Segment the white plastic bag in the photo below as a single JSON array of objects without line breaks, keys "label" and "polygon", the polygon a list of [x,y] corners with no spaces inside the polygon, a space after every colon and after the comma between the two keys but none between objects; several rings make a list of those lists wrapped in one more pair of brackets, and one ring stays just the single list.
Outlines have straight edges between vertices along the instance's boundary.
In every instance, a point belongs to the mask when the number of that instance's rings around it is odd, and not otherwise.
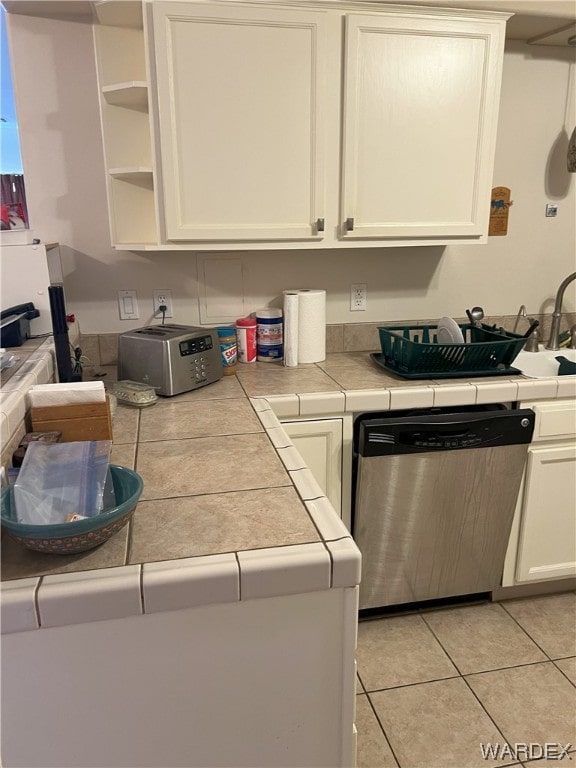
[{"label": "white plastic bag", "polygon": [[19,522],[30,524],[45,524],[66,522],[76,515],[80,517],[91,517],[102,512],[104,490],[112,445],[111,441],[82,441],[51,444],[32,442],[28,447],[14,489],[14,498],[17,518]]}]

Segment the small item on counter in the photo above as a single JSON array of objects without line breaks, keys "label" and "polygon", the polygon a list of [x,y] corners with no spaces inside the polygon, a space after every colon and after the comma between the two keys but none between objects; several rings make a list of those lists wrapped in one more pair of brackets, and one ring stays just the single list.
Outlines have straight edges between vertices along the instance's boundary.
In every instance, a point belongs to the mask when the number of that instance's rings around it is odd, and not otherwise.
[{"label": "small item on counter", "polygon": [[76,521],[88,519],[87,516],[80,515],[76,513],[72,514],[70,514],[66,520],[66,522],[76,522]]},{"label": "small item on counter", "polygon": [[[1,521],[3,530],[20,545],[30,550],[51,554],[66,555],[89,550],[103,543],[124,527],[132,517],[135,507],[143,489],[143,479],[135,472],[127,468],[113,464],[108,467],[103,495],[103,503],[101,513],[91,517],[86,517],[80,512],[67,511],[73,518],[59,523],[39,524],[29,524],[19,521],[15,504],[15,491],[7,487],[2,489],[1,498]],[[111,490],[107,494],[108,486]]]},{"label": "small item on counter", "polygon": [[223,375],[232,375],[236,373],[237,363],[237,337],[235,328],[229,327],[219,327],[217,330],[219,340],[223,370]]},{"label": "small item on counter", "polygon": [[558,375],[576,375],[576,362],[572,361],[568,359],[564,356],[556,356],[556,361],[559,361],[559,366]]},{"label": "small item on counter", "polygon": [[2,348],[0,351],[0,370],[12,367],[21,359],[10,352],[6,352],[6,350]]},{"label": "small item on counter", "polygon": [[56,443],[61,440],[62,434],[60,431],[48,431],[44,432],[33,432],[25,434],[19,444],[22,447],[26,447],[33,442],[52,443]]},{"label": "small item on counter", "polygon": [[85,382],[65,382],[32,386],[28,392],[31,407],[62,406],[76,404],[101,403],[105,402],[105,389],[102,381],[89,381]]},{"label": "small item on counter", "polygon": [[139,407],[144,407],[154,405],[159,399],[155,391],[154,387],[139,382],[128,380],[122,380],[115,383],[109,392],[122,404]]},{"label": "small item on counter", "polygon": [[51,444],[60,442],[62,435],[62,431],[49,431],[45,432],[33,432],[25,434],[12,456],[12,463],[14,467],[21,467],[26,452],[30,443],[37,442],[47,443]]},{"label": "small item on counter", "polygon": [[256,336],[257,332],[257,322],[255,318],[242,318],[236,321],[237,342],[238,350],[238,361],[242,363],[251,363],[256,362],[257,354]]},{"label": "small item on counter", "polygon": [[320,362],[326,359],[326,291],[322,289],[314,289],[304,288],[284,291],[284,336],[283,340],[285,365],[290,366]]},{"label": "small item on counter", "polygon": [[12,486],[15,484],[18,477],[20,471],[20,467],[9,467],[6,472],[8,484]]},{"label": "small item on counter", "polygon": [[72,513],[92,518],[102,512],[112,441],[83,441],[49,444],[37,442],[30,443],[13,490],[17,521],[35,525],[61,523],[69,520]]},{"label": "small item on counter", "polygon": [[263,362],[273,362],[283,359],[283,310],[276,308],[264,308],[256,312],[257,328],[257,360]]},{"label": "small item on counter", "polygon": [[19,447],[12,453],[12,462],[13,466],[17,468],[21,467],[25,456],[26,451],[26,447]]}]

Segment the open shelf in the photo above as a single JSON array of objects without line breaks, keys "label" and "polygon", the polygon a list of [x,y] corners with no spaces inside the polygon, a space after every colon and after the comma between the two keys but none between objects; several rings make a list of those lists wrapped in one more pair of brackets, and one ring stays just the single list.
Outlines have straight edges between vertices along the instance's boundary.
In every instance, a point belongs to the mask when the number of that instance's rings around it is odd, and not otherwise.
[{"label": "open shelf", "polygon": [[116,0],[103,0],[100,2],[96,2],[94,8],[98,22],[102,25],[123,27],[142,28],[143,22],[142,2],[139,0],[123,0],[119,2]]},{"label": "open shelf", "polygon": [[153,244],[158,242],[154,201],[153,179],[151,170],[131,172],[129,169],[111,178],[111,194],[113,229],[113,241],[115,245],[124,243],[135,244]]},{"label": "open shelf", "polygon": [[108,105],[119,106],[133,109],[148,110],[148,87],[146,81],[131,81],[110,85],[102,87],[102,94]]},{"label": "open shelf", "polygon": [[149,109],[149,91],[146,43],[143,25],[143,3],[139,0],[108,0],[95,3],[94,10],[99,23],[94,25],[94,33],[97,58],[100,101],[112,242],[116,248],[157,246],[158,239],[152,138]]},{"label": "open shelf", "polygon": [[124,180],[124,181],[139,182],[145,179],[145,177],[152,175],[153,171],[151,167],[126,167],[122,168],[113,168],[108,171],[111,177]]}]

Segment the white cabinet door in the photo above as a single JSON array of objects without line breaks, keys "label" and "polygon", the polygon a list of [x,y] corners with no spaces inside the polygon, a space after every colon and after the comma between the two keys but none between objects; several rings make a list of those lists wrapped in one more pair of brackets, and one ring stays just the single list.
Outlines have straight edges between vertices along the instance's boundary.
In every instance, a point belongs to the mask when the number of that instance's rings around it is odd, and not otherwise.
[{"label": "white cabinet door", "polygon": [[153,7],[162,167],[167,241],[247,241],[322,238],[324,210],[323,131],[324,57],[326,14],[306,11],[210,4],[158,2]]},{"label": "white cabinet door", "polygon": [[565,445],[534,448],[529,449],[517,559],[516,582],[539,581],[552,578],[576,576],[576,445]]},{"label": "white cabinet door", "polygon": [[346,22],[345,85],[341,227],[345,238],[433,239],[462,238],[477,240],[487,233],[500,85],[504,30],[503,21],[444,18],[425,18],[384,15],[348,15]]},{"label": "white cabinet door", "polygon": [[285,422],[281,425],[294,444],[338,514],[342,513],[342,445],[343,441],[342,432],[342,419],[324,419],[318,420],[291,422]]}]

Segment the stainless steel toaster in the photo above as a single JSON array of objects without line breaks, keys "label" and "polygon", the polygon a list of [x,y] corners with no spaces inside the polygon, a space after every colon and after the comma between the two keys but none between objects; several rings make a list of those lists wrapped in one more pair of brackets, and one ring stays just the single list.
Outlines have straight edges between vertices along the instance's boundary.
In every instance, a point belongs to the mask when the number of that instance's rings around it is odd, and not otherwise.
[{"label": "stainless steel toaster", "polygon": [[218,380],[223,376],[223,371],[217,330],[174,324],[166,324],[135,329],[119,335],[118,356],[118,380],[127,379],[147,384],[153,386],[158,395],[171,396],[196,389]]}]

